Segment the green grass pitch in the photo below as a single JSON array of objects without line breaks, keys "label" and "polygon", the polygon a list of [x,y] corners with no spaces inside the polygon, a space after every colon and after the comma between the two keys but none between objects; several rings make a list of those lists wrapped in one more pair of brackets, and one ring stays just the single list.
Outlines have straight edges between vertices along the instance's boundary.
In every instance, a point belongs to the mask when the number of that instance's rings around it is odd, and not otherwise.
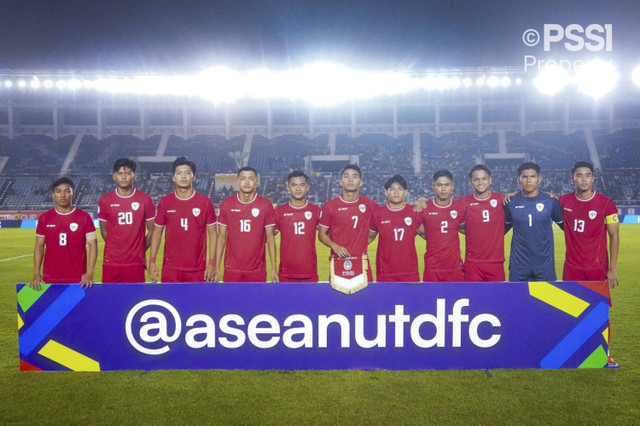
[{"label": "green grass pitch", "polygon": [[[128,424],[132,423],[157,424],[241,423],[246,424],[402,424],[447,423],[462,424],[521,423],[532,424],[637,424],[640,418],[640,328],[637,316],[640,312],[639,264],[634,257],[640,250],[640,226],[621,225],[620,285],[613,293],[611,353],[621,365],[620,370],[561,370],[421,371],[173,371],[86,373],[22,373],[18,371],[18,353],[15,282],[29,282],[32,272],[33,230],[0,229],[0,423],[41,424]],[[560,272],[564,252],[562,234],[556,232],[556,269]],[[328,277],[327,249],[319,246],[320,277]],[[370,253],[375,260],[375,249],[372,244]],[[100,259],[96,279],[100,278]]]}]

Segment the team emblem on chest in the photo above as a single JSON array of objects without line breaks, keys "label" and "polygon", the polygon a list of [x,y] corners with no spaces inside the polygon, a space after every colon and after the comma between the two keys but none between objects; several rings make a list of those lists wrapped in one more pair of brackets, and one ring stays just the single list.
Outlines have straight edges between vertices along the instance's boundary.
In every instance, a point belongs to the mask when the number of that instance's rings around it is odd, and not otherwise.
[{"label": "team emblem on chest", "polygon": [[137,211],[139,209],[140,205],[138,202],[132,202],[131,204],[131,208],[135,211]]},{"label": "team emblem on chest", "polygon": [[544,208],[544,204],[542,203],[537,203],[536,206],[537,211],[542,212]]},{"label": "team emblem on chest", "polygon": [[344,268],[346,271],[350,271],[351,270],[353,266],[350,260],[346,260],[344,263]]},{"label": "team emblem on chest", "polygon": [[192,212],[195,217],[198,217],[200,215],[201,211],[199,208],[194,208],[193,207]]},{"label": "team emblem on chest", "polygon": [[304,213],[304,217],[308,220],[310,220],[312,217],[312,212],[310,211],[305,211]]},{"label": "team emblem on chest", "polygon": [[252,216],[254,217],[258,217],[258,216],[260,212],[261,211],[257,208],[253,208],[251,211]]},{"label": "team emblem on chest", "polygon": [[71,223],[70,226],[71,231],[74,232],[78,229],[78,224],[76,223]]},{"label": "team emblem on chest", "polygon": [[365,213],[366,209],[366,206],[363,204],[361,204],[358,206],[360,211],[363,213]]},{"label": "team emblem on chest", "polygon": [[451,210],[450,212],[450,216],[454,219],[456,219],[458,215],[458,212],[455,210]]},{"label": "team emblem on chest", "polygon": [[406,217],[405,216],[404,221],[407,226],[411,226],[412,222],[412,218],[410,217]]},{"label": "team emblem on chest", "polygon": [[493,208],[497,207],[497,203],[498,204],[496,199],[492,199],[491,201],[490,199],[490,204]]},{"label": "team emblem on chest", "polygon": [[598,213],[594,210],[590,210],[588,214],[589,214],[589,218],[592,220],[596,218],[597,214]]}]

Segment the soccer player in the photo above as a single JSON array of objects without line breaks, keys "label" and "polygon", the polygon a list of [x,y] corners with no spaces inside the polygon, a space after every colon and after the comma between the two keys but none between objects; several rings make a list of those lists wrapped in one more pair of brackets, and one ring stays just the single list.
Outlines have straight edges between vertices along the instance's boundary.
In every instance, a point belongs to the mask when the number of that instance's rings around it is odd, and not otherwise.
[{"label": "soccer player", "polygon": [[378,282],[418,282],[420,279],[415,241],[415,237],[421,227],[420,234],[424,234],[423,228],[420,222],[419,213],[414,211],[411,205],[406,204],[405,200],[408,186],[406,180],[400,175],[394,175],[385,182],[384,186],[386,195],[388,200],[387,204],[374,210],[371,220],[369,235],[369,243],[379,236],[376,258],[376,277]]},{"label": "soccer player", "polygon": [[426,204],[426,208],[420,212],[420,220],[424,227],[424,231],[427,243],[427,249],[424,257],[425,265],[423,281],[428,282],[460,282],[464,280],[460,246],[459,231],[460,225],[464,223],[464,205],[458,201],[453,200],[452,195],[454,190],[453,175],[449,170],[439,170],[434,173],[432,187],[436,194],[434,199]]},{"label": "soccer player", "polygon": [[541,179],[539,165],[531,162],[525,162],[517,168],[519,183],[522,191],[510,197],[510,201],[505,207],[505,233],[513,226],[509,267],[509,281],[556,281],[554,250],[554,240],[552,226],[552,220],[563,230],[562,212],[558,200],[539,190]]},{"label": "soccer player", "polygon": [[[565,228],[566,255],[563,272],[563,281],[608,281],[609,287],[613,289],[618,284],[617,265],[619,246],[619,225],[617,213],[617,208],[611,199],[593,190],[592,186],[595,178],[592,164],[585,161],[575,162],[572,172],[572,181],[576,188],[576,192],[559,196]],[[609,243],[610,255],[607,251],[607,233],[609,237]]]},{"label": "soccer player", "polygon": [[[34,251],[34,268],[33,277],[29,285],[33,289],[41,291],[41,283],[81,283],[81,287],[91,287],[94,282],[94,271],[97,258],[97,236],[95,227],[92,219],[86,212],[72,205],[74,185],[70,178],[62,177],[53,182],[51,189],[55,207],[42,214],[37,221],[36,240]],[[87,244],[89,248],[89,264],[87,267]],[[44,259],[44,275],[40,274]]]},{"label": "soccer player", "polygon": [[[137,177],[136,172],[137,165],[132,159],[122,158],[116,161],[113,166],[113,179],[116,185],[115,189],[102,196],[99,201],[98,216],[100,223],[100,232],[105,242],[102,283],[129,282],[136,283],[145,282],[146,257],[145,252],[149,248],[154,228],[155,208],[153,201],[148,195],[134,187],[134,183]],[[145,228],[147,232],[145,237]]]},{"label": "soccer player", "polygon": [[470,183],[474,190],[474,193],[464,197],[460,200],[464,207],[464,223],[462,231],[465,235],[465,260],[463,266],[465,281],[505,281],[504,264],[504,232],[505,216],[503,207],[504,195],[490,191],[491,173],[487,166],[479,164],[472,167],[469,175]]},{"label": "soccer player", "polygon": [[[238,193],[223,200],[220,206],[220,213],[218,221],[220,227],[217,247],[216,251],[218,262],[216,273],[218,281],[221,277],[226,282],[266,282],[267,276],[265,246],[265,241],[268,248],[271,266],[270,277],[273,281],[279,281],[276,266],[275,221],[274,208],[269,200],[257,194],[256,190],[259,184],[258,172],[253,167],[242,167],[237,174]],[[224,254],[224,269],[223,278],[220,269],[222,260]]]},{"label": "soccer player", "polygon": [[[348,164],[341,171],[340,185],[343,189],[343,194],[326,202],[322,207],[318,233],[319,241],[331,249],[331,256],[342,258],[354,256],[362,256],[367,254],[369,227],[373,210],[379,207],[372,199],[359,195],[359,189],[363,184],[361,170],[357,164]],[[369,282],[373,281],[373,275],[368,258],[368,265],[367,274]]]},{"label": "soccer player", "polygon": [[320,211],[318,206],[307,201],[306,196],[309,190],[308,176],[300,171],[293,171],[288,175],[286,188],[290,196],[290,201],[280,206],[275,209],[275,231],[280,233],[281,237],[280,248],[279,278],[280,282],[295,281],[318,282],[316,243],[316,235]]},{"label": "soccer player", "polygon": [[[166,232],[164,250],[164,255],[161,282],[194,282],[213,281],[215,277],[215,250],[217,237],[215,208],[211,199],[193,189],[193,183],[196,178],[196,165],[184,157],[178,157],[173,164],[173,180],[176,186],[175,192],[165,196],[159,201],[156,214],[155,227],[152,237],[149,264],[149,276],[155,283],[158,278],[158,268],[156,264],[156,258],[165,228]],[[207,236],[209,241],[209,253],[207,257]]]}]

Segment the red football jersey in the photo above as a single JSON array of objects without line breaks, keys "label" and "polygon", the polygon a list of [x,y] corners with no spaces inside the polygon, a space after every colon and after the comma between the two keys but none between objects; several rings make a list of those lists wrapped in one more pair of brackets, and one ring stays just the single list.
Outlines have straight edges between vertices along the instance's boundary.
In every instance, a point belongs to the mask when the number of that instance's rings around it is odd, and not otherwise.
[{"label": "red football jersey", "polygon": [[[345,247],[351,256],[358,256],[367,254],[368,238],[369,227],[373,210],[379,207],[372,199],[363,196],[359,196],[357,200],[350,202],[345,201],[339,196],[326,202],[322,207],[319,225],[329,229],[328,234],[332,241],[341,246]],[[331,254],[335,255],[332,249]]]},{"label": "red football jersey", "polygon": [[60,213],[54,208],[42,214],[37,221],[36,236],[45,238],[45,249],[43,275],[44,283],[64,282],[75,283],[81,282],[81,277],[87,270],[87,233],[95,232],[95,226],[89,214],[80,209],[74,207],[71,212],[64,214]]},{"label": "red football jersey", "polygon": [[486,262],[504,262],[504,238],[505,216],[503,206],[504,194],[491,192],[489,197],[485,199],[479,199],[473,194],[464,197],[459,200],[464,205],[465,240],[466,244],[465,259]]},{"label": "red football jersey", "polygon": [[223,200],[220,206],[219,225],[227,227],[226,247],[224,265],[225,269],[241,271],[252,271],[265,267],[266,258],[265,251],[266,238],[265,233],[265,228],[275,226],[275,215],[273,206],[269,200],[257,194],[251,202],[241,202],[237,193]]},{"label": "red football jersey", "polygon": [[458,268],[462,265],[459,235],[459,225],[464,222],[464,205],[458,200],[453,200],[446,206],[440,206],[436,205],[434,200],[427,202],[427,207],[421,213],[421,218],[424,225],[427,243],[427,249],[424,257],[425,261],[425,269],[438,270],[449,270]]},{"label": "red football jersey", "polygon": [[410,281],[419,281],[419,273],[417,255],[415,244],[416,229],[421,225],[419,213],[414,212],[412,205],[406,205],[400,209],[394,210],[387,205],[376,209],[372,215],[370,229],[378,233],[378,243],[376,259],[377,281],[386,281],[385,277],[388,276],[395,281],[401,281],[403,277]]},{"label": "red football jersey", "polygon": [[288,203],[275,208],[275,215],[276,231],[280,233],[280,254],[279,275],[291,278],[303,278],[318,279],[317,268],[316,237],[320,208],[314,204],[306,202],[304,206],[295,207]]},{"label": "red football jersey", "polygon": [[165,228],[165,238],[163,266],[170,269],[182,271],[200,271],[206,269],[207,259],[206,249],[207,245],[207,227],[216,225],[216,215],[214,205],[210,198],[194,190],[193,195],[186,199],[179,198],[175,192],[163,197],[159,202],[157,208],[155,225]]},{"label": "red football jersey", "polygon": [[596,191],[589,200],[581,200],[573,193],[562,195],[559,199],[562,210],[565,234],[566,254],[565,263],[575,268],[586,269],[599,269],[607,271],[609,262],[607,246],[607,233],[606,218],[611,223],[617,222],[618,211],[612,200]]},{"label": "red football jersey", "polygon": [[98,214],[98,219],[107,224],[107,236],[104,251],[104,264],[115,266],[146,265],[146,247],[145,242],[146,222],[155,218],[155,207],[151,198],[143,192],[135,189],[132,194],[126,197],[120,196],[116,188],[101,197],[99,201]]}]

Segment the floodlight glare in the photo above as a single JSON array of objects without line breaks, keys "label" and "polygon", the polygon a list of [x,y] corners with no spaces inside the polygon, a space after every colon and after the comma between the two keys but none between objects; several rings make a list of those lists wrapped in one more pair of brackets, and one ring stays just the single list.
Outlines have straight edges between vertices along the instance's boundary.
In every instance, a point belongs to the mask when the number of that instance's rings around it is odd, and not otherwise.
[{"label": "floodlight glare", "polygon": [[610,63],[596,59],[596,60],[586,62],[584,65],[577,70],[575,80],[579,90],[583,93],[596,99],[601,97],[612,91],[615,88],[618,77],[618,73],[614,66]]},{"label": "floodlight glare", "polygon": [[485,85],[486,81],[484,76],[476,79],[476,85],[479,87],[483,87]]},{"label": "floodlight glare", "polygon": [[488,81],[486,83],[488,87],[493,89],[494,88],[498,86],[500,82],[500,79],[496,76],[491,76],[486,80]]},{"label": "floodlight glare", "polygon": [[463,79],[462,83],[465,88],[471,87],[473,83],[471,79],[472,78],[467,77]]},{"label": "floodlight glare", "polygon": [[67,87],[71,90],[74,91],[78,90],[82,87],[82,83],[76,78],[72,78],[74,79],[70,79],[67,83]]},{"label": "floodlight glare", "polygon": [[61,90],[65,89],[67,86],[67,82],[64,80],[60,80],[56,83],[56,87]]},{"label": "floodlight glare", "polygon": [[569,76],[566,70],[558,66],[550,66],[543,68],[533,82],[539,92],[547,95],[552,96],[564,89],[569,84],[570,80]]},{"label": "floodlight glare", "polygon": [[43,82],[43,86],[47,89],[51,89],[54,85],[53,81],[49,79],[48,79]]},{"label": "floodlight glare", "polygon": [[636,86],[640,87],[640,65],[639,65],[635,67],[632,72],[632,80]]},{"label": "floodlight glare", "polygon": [[511,85],[511,81],[509,77],[505,76],[500,79],[500,85],[505,88]]},{"label": "floodlight glare", "polygon": [[517,84],[515,85],[520,85],[522,84],[522,80],[521,78],[517,78],[515,82]]},{"label": "floodlight glare", "polygon": [[30,85],[33,89],[37,89],[41,87],[41,85],[40,81],[36,78],[31,81]]},{"label": "floodlight glare", "polygon": [[4,86],[8,88],[11,88],[13,85],[12,81],[8,80],[7,79],[4,83]]},{"label": "floodlight glare", "polygon": [[26,86],[26,82],[23,80],[19,80],[18,82],[18,86],[21,88],[25,88]]}]

